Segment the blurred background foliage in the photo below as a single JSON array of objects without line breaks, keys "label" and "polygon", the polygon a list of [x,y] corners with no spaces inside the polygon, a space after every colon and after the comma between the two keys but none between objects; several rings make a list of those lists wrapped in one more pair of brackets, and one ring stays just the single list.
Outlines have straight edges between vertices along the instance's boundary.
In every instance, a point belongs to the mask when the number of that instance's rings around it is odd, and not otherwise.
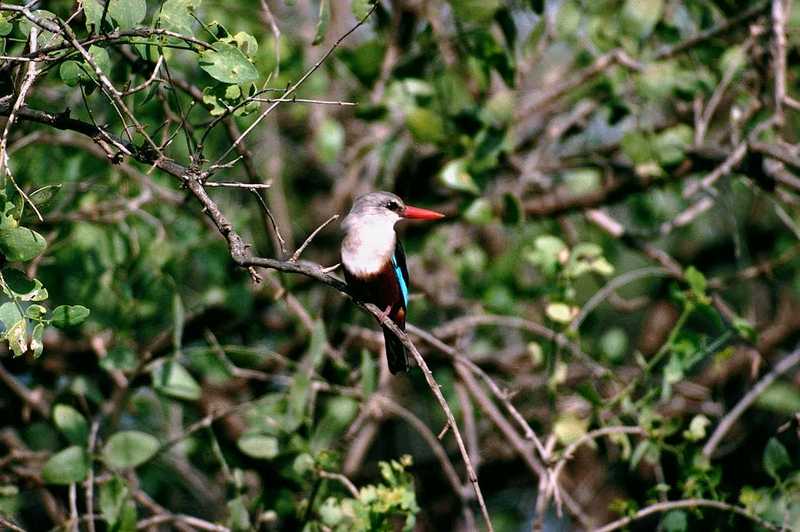
[{"label": "blurred background foliage", "polygon": [[[260,269],[258,283],[234,262],[224,240],[181,181],[158,168],[154,154],[211,174],[205,188],[257,255],[287,260],[312,231],[365,191],[386,190],[449,215],[437,225],[402,227],[412,281],[410,321],[448,343],[500,385],[502,400],[427,342],[419,343],[462,429],[496,530],[586,530],[669,500],[702,499],[736,506],[746,517],[718,508],[682,507],[632,523],[633,530],[800,528],[800,374],[786,366],[711,447],[708,437],[737,403],[796,346],[800,336],[800,162],[797,145],[800,5],[793,1],[665,0],[540,1],[194,0],[44,0],[0,5],[0,107],[7,155],[0,226],[3,350],[0,360],[0,516],[26,529],[438,530],[483,528],[452,435],[435,438],[446,422],[418,370],[389,378],[373,321],[335,290],[307,278]],[[137,148],[130,157],[112,139],[26,117],[8,126],[6,118],[21,93],[26,107],[94,125]],[[339,234],[333,223],[315,237],[302,257],[328,267],[338,262]],[[540,484],[541,467],[554,466],[563,455],[562,508]],[[545,445],[544,457],[502,406],[509,400]],[[588,431],[623,426],[632,430],[594,439]],[[286,91],[323,57],[324,61],[292,95]],[[214,186],[217,182],[268,184],[268,188]],[[68,26],[92,62],[64,37]],[[61,19],[58,33],[33,24]],[[38,76],[24,92],[26,74],[35,63]],[[121,98],[110,98],[102,77],[113,83]],[[30,49],[32,27],[41,51]],[[262,111],[275,108],[249,132]]]}]

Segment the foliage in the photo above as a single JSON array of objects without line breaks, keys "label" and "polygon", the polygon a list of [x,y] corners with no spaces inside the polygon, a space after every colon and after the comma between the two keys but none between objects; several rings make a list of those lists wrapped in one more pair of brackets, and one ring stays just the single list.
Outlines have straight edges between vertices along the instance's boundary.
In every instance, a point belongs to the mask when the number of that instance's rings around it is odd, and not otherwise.
[{"label": "foliage", "polygon": [[[110,530],[199,526],[219,530],[443,530],[486,526],[454,436],[463,436],[494,528],[509,531],[557,519],[564,529],[594,528],[608,522],[674,531],[730,527],[800,528],[798,340],[800,308],[800,162],[797,157],[800,2],[668,0],[375,2],[371,0],[268,1],[170,0],[51,1],[0,6],[0,411],[0,526],[88,528],[93,514]],[[346,211],[354,196],[373,189],[394,191],[409,202],[446,211],[446,221],[401,229],[411,272],[410,321],[425,330],[409,336],[432,369],[434,387],[415,366],[408,375],[388,377],[378,328],[319,267],[338,263],[338,235],[324,220]],[[430,391],[441,388],[459,426],[450,426]],[[291,255],[319,227],[300,259]]]}]

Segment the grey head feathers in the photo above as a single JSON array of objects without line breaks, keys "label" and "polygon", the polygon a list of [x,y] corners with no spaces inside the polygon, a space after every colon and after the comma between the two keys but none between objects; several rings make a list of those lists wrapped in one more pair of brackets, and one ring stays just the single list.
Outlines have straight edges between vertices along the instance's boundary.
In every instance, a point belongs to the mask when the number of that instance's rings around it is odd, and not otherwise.
[{"label": "grey head feathers", "polygon": [[353,225],[360,220],[368,220],[372,223],[380,222],[389,223],[393,226],[400,218],[400,214],[405,207],[403,200],[393,193],[382,191],[365,194],[359,197],[355,200],[347,216],[342,222],[342,226],[345,232],[349,232]]}]

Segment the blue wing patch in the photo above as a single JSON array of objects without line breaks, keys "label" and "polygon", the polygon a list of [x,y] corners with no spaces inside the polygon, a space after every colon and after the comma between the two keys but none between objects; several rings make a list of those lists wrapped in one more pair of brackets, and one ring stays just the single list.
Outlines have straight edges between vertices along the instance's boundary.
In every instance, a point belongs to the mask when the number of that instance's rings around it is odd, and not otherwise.
[{"label": "blue wing patch", "polygon": [[408,307],[408,290],[403,273],[400,267],[398,266],[395,255],[393,253],[392,260],[392,265],[401,290],[405,307]]}]

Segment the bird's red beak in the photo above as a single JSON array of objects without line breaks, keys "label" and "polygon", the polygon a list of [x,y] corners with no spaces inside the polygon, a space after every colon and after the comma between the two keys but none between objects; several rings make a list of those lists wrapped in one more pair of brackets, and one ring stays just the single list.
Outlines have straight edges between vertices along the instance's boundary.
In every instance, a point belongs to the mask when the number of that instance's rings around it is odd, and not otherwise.
[{"label": "bird's red beak", "polygon": [[444,214],[434,211],[411,206],[406,206],[402,212],[400,213],[403,218],[409,219],[432,220],[437,220],[445,217]]}]

